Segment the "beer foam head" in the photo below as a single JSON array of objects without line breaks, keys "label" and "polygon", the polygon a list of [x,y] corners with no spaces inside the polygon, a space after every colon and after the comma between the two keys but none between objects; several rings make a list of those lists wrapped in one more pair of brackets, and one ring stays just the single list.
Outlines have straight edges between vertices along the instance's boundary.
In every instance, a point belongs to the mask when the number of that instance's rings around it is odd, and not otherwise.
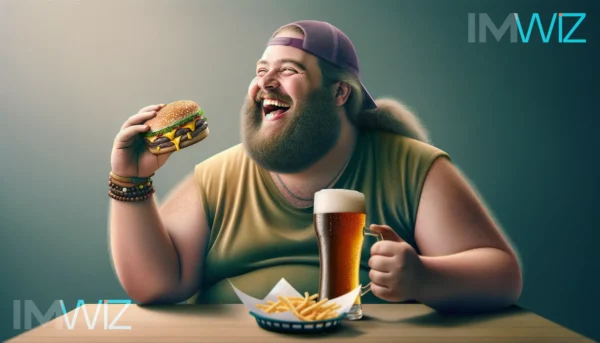
[{"label": "beer foam head", "polygon": [[365,198],[364,194],[354,190],[340,189],[324,189],[315,193],[314,204],[314,213],[337,213],[346,212],[365,213]]}]

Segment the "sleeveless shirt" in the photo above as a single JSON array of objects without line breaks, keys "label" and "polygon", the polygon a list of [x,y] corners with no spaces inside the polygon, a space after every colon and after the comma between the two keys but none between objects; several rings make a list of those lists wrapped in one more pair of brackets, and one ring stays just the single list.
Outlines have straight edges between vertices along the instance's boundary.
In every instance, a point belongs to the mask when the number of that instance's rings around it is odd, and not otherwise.
[{"label": "sleeveless shirt", "polygon": [[[259,299],[264,298],[280,279],[285,278],[300,294],[318,292],[320,266],[318,244],[313,224],[313,208],[296,208],[289,204],[280,192],[267,171],[254,162],[247,154],[242,144],[238,144],[197,164],[194,169],[194,173],[210,231],[206,253],[204,258],[201,287],[187,303],[240,303],[229,282],[245,293]],[[345,170],[332,188],[352,189],[364,193],[366,200],[366,226],[373,224],[385,224],[394,229],[401,238],[418,250],[414,238],[414,229],[421,191],[427,172],[435,159],[442,156],[449,158],[447,153],[431,145],[406,137],[383,131],[367,130],[360,132],[356,147]],[[365,236],[361,257],[360,283],[364,285],[368,283],[370,248],[376,241],[375,237]],[[370,292],[361,299],[363,303],[384,303]]]}]

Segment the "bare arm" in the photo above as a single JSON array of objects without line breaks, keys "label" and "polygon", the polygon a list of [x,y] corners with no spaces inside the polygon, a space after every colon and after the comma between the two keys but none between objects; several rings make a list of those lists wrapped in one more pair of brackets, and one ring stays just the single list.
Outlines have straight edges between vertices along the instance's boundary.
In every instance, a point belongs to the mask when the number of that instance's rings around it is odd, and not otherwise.
[{"label": "bare arm", "polygon": [[467,181],[448,159],[441,158],[434,163],[425,182],[418,211],[415,232],[415,238],[421,252],[421,258],[424,268],[422,279],[422,286],[418,301],[441,311],[484,311],[497,309],[514,304],[519,298],[522,286],[521,270],[517,256]]},{"label": "bare arm", "polygon": [[117,275],[124,289],[133,300],[142,303],[153,303],[164,302],[173,303],[180,302],[190,297],[199,287],[203,256],[208,233],[208,229],[203,209],[193,175],[192,173],[174,189],[162,206],[158,207],[153,198],[140,202],[121,202],[111,199],[110,228],[112,257]]}]

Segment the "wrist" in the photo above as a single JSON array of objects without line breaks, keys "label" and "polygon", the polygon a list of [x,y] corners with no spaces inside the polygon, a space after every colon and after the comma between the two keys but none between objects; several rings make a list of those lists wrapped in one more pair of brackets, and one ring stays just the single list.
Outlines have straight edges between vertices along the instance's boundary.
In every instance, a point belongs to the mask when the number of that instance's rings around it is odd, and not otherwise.
[{"label": "wrist", "polygon": [[413,299],[421,303],[425,303],[432,291],[431,291],[436,282],[434,276],[434,272],[430,266],[430,258],[418,255],[419,262],[418,265],[419,266],[416,270],[414,293]]}]

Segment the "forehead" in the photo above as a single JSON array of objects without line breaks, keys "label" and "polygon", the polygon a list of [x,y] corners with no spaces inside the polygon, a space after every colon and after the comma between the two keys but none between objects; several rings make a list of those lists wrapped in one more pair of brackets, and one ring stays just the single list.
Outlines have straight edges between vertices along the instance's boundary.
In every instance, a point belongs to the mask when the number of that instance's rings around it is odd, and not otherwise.
[{"label": "forehead", "polygon": [[[282,60],[292,60],[296,61],[304,66],[309,70],[313,70],[314,68],[318,68],[318,62],[315,56],[297,48],[280,45],[270,45],[272,46],[267,46],[262,55],[260,61],[263,61],[269,64],[275,64]],[[303,35],[297,32],[285,30],[276,34],[276,37],[289,37],[302,39]]]},{"label": "forehead", "polygon": [[316,57],[302,50],[293,47],[278,45],[267,46],[264,51],[259,61],[260,62],[264,62],[268,64],[278,64],[282,60],[288,60],[295,61],[303,65],[308,69],[314,69],[317,65],[317,61]]}]

